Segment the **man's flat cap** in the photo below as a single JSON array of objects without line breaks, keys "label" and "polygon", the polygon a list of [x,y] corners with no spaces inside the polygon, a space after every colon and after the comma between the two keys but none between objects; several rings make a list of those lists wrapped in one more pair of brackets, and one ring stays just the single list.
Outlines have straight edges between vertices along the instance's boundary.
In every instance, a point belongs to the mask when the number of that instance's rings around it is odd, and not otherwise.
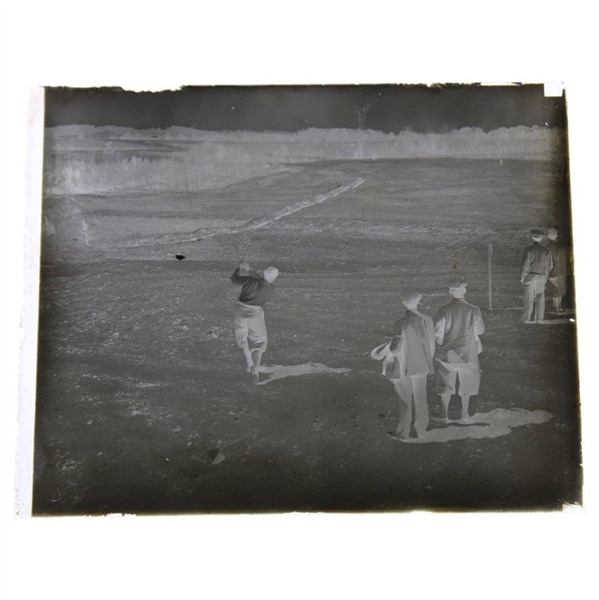
[{"label": "man's flat cap", "polygon": [[531,235],[536,237],[540,236],[544,236],[545,234],[542,230],[536,229],[532,229],[530,233],[531,233]]}]

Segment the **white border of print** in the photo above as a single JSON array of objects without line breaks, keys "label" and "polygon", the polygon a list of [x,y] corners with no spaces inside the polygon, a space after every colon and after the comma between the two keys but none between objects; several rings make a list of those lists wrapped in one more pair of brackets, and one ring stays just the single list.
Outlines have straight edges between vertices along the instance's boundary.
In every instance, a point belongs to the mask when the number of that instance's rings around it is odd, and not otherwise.
[{"label": "white border of print", "polygon": [[[0,185],[2,213],[2,347],[3,397],[0,422],[2,492],[0,496],[2,585],[5,597],[86,598],[124,597],[163,598],[185,594],[218,597],[302,598],[307,597],[370,598],[418,593],[426,596],[499,598],[509,594],[550,598],[587,595],[592,564],[584,542],[597,515],[597,446],[589,425],[597,422],[597,406],[589,386],[593,352],[591,300],[595,282],[593,241],[597,222],[593,219],[595,158],[597,83],[588,79],[584,67],[593,53],[594,22],[585,2],[386,2],[380,1],[196,2],[59,2],[46,0],[1,3],[0,59],[2,67]],[[506,81],[526,82],[565,81],[568,100],[577,285],[585,474],[585,508],[565,514],[452,515],[280,515],[221,517],[160,517],[125,519],[31,519],[14,517],[15,456],[20,342],[33,335],[37,270],[32,269],[40,217],[24,211],[28,88],[46,85],[90,86],[119,85],[131,90],[177,88],[183,84],[396,83]],[[23,294],[31,306],[20,328]],[[34,377],[23,369],[22,377]]]}]

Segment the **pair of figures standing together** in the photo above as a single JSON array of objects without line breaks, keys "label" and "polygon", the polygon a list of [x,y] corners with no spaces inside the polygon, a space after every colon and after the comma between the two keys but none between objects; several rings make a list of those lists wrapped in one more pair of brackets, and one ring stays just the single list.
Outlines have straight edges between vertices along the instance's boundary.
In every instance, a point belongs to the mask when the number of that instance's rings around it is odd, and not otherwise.
[{"label": "pair of figures standing together", "polygon": [[558,235],[554,228],[548,228],[547,235],[549,241],[544,247],[541,243],[545,237],[545,233],[537,228],[530,231],[533,243],[524,250],[521,266],[521,282],[524,287],[522,321],[527,324],[538,323],[544,321],[545,309],[545,290],[548,283],[552,297],[554,310],[559,313],[563,313],[562,300],[567,290],[567,279],[569,256],[568,248],[557,241]]},{"label": "pair of figures standing together", "polygon": [[372,350],[371,356],[376,359],[383,359],[383,373],[392,383],[398,395],[399,405],[399,423],[392,437],[408,440],[411,432],[413,416],[416,435],[421,438],[425,435],[429,422],[429,414],[427,398],[427,375],[435,374],[435,388],[441,399],[441,421],[449,423],[449,406],[452,395],[457,394],[461,397],[461,422],[469,420],[469,408],[470,396],[478,394],[480,385],[480,369],[478,355],[483,349],[479,336],[484,333],[485,328],[480,309],[465,300],[466,282],[458,277],[449,282],[449,292],[453,300],[439,310],[434,320],[417,309],[423,295],[415,291],[406,291],[400,296],[407,313],[394,324],[394,339]]}]

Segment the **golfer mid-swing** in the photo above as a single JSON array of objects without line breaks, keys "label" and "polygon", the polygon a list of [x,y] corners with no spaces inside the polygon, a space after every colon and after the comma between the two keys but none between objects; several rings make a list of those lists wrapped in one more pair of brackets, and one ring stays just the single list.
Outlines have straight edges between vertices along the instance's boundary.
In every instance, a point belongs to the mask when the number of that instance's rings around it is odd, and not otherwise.
[{"label": "golfer mid-swing", "polygon": [[261,275],[253,269],[246,263],[241,263],[230,278],[232,282],[242,286],[235,312],[235,338],[238,345],[244,352],[248,372],[252,373],[254,383],[259,383],[259,371],[262,355],[267,347],[267,333],[263,307],[273,298],[275,291],[273,284],[279,273],[278,269],[272,266],[265,269]]}]

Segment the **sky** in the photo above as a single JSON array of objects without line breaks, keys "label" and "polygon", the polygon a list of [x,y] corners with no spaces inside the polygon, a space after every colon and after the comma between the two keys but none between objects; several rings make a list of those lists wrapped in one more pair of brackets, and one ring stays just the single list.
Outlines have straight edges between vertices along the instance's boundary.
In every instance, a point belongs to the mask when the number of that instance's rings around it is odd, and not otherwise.
[{"label": "sky", "polygon": [[418,132],[445,132],[464,127],[477,127],[487,131],[499,128],[516,126],[565,127],[566,119],[565,97],[545,98],[543,86],[530,84],[514,86],[451,85],[447,86],[354,85],[338,86],[238,86],[188,87],[176,91],[134,93],[116,88],[46,88],[46,126],[86,124],[98,126],[108,125],[146,129],[174,126],[190,127],[203,130],[294,131],[310,128],[362,128],[395,133],[408,130]]}]

